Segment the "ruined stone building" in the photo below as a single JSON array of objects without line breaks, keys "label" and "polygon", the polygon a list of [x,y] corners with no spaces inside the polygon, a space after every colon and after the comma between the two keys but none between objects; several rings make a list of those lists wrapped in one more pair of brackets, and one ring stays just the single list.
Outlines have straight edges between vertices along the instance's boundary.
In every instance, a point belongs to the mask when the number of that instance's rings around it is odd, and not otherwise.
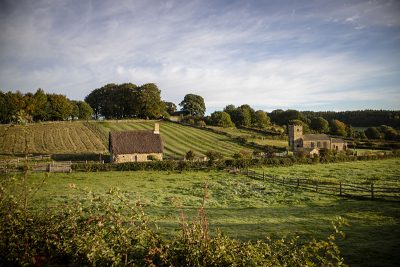
[{"label": "ruined stone building", "polygon": [[110,132],[109,139],[109,149],[111,157],[111,162],[117,163],[130,162],[142,162],[154,160],[163,160],[163,145],[159,129],[159,125],[157,122],[153,130],[131,131],[114,132]]},{"label": "ruined stone building", "polygon": [[333,138],[328,135],[324,134],[309,134],[303,135],[303,127],[300,125],[288,125],[289,146],[294,152],[298,152],[303,151],[311,155],[315,154],[319,154],[320,149],[325,149],[339,151],[343,151],[347,149],[347,143],[343,139],[339,138]]}]

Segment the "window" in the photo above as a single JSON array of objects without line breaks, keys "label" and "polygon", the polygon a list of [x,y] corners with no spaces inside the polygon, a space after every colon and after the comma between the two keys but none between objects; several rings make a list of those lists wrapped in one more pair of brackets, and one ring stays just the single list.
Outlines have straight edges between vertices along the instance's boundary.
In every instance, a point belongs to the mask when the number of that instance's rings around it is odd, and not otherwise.
[{"label": "window", "polygon": [[314,142],[311,142],[311,148],[314,148],[315,145]]},{"label": "window", "polygon": [[321,142],[317,142],[317,147],[320,148],[321,146]]},{"label": "window", "polygon": [[154,157],[152,156],[154,155],[147,155],[147,160],[151,161],[151,159],[152,161]]}]

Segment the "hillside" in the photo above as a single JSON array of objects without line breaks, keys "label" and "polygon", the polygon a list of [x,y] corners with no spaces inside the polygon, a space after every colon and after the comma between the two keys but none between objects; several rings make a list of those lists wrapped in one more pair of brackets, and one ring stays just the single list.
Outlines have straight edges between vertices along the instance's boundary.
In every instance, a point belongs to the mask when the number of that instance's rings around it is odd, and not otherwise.
[{"label": "hillside", "polygon": [[[93,153],[107,153],[108,143],[108,135],[109,131],[141,130],[152,129],[155,121],[137,120],[128,120],[124,121],[62,122],[29,124],[25,126],[21,125],[0,125],[0,154],[4,155],[23,154],[70,154]],[[199,153],[204,153],[210,150],[219,151],[226,157],[230,157],[236,152],[243,150],[249,151],[249,148],[237,143],[231,138],[227,136],[199,129],[168,122],[161,121],[160,124],[161,135],[164,142],[165,151],[165,157],[181,158],[189,149]]]}]

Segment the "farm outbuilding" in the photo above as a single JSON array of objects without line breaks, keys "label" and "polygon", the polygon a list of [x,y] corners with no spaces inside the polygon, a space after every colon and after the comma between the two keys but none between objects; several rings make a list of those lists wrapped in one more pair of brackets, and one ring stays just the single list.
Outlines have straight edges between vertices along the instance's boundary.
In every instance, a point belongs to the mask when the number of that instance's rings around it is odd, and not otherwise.
[{"label": "farm outbuilding", "polygon": [[163,160],[163,145],[159,130],[159,125],[160,124],[156,123],[153,131],[149,130],[141,131],[130,131],[114,132],[110,132],[109,139],[109,148],[111,157],[111,161],[115,163],[132,162],[142,162],[154,160]]}]

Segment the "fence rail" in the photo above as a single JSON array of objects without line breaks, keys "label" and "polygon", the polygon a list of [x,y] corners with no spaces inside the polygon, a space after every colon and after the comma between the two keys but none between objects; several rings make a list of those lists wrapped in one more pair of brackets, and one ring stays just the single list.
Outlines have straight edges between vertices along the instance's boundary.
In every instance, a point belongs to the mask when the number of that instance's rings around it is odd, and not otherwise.
[{"label": "fence rail", "polygon": [[[30,170],[34,172],[72,172],[71,163],[72,165],[71,161],[66,161],[58,162],[53,161],[49,163],[47,162],[37,162],[31,163],[28,165],[26,165],[29,169]],[[22,170],[18,168],[25,165],[4,164],[6,165],[0,165],[0,172],[5,173],[6,173],[18,172]]]},{"label": "fence rail", "polygon": [[260,180],[283,186],[294,187],[319,193],[335,195],[346,197],[360,198],[379,199],[391,199],[400,200],[400,187],[391,187],[377,186],[372,182],[368,184],[353,184],[341,182],[321,181],[314,180],[303,178],[280,177],[266,174],[265,172],[260,173],[253,170],[242,169],[235,171],[246,175],[253,179]]}]

